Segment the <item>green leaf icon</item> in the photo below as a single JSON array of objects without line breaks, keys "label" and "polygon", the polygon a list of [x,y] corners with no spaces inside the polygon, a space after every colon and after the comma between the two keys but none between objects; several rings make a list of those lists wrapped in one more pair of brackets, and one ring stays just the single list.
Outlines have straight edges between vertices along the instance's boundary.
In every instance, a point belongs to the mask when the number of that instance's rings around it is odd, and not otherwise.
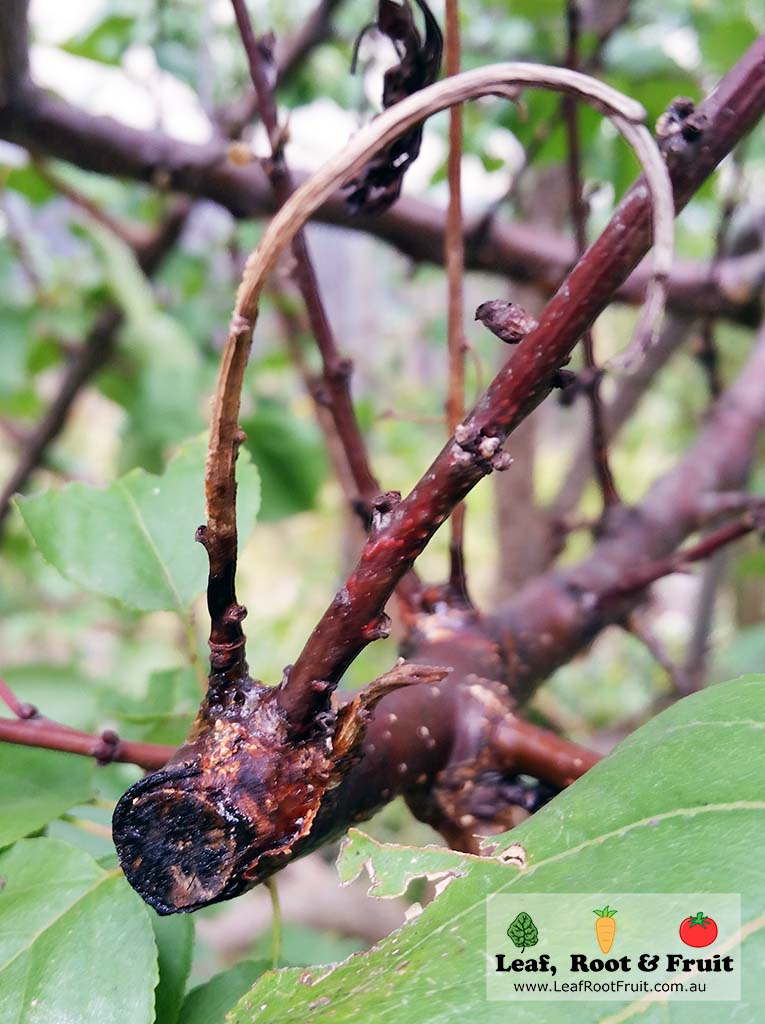
[{"label": "green leaf icon", "polygon": [[524,952],[526,948],[537,944],[538,940],[538,931],[530,915],[524,912],[520,912],[516,917],[508,928],[507,933],[508,936],[517,948]]}]

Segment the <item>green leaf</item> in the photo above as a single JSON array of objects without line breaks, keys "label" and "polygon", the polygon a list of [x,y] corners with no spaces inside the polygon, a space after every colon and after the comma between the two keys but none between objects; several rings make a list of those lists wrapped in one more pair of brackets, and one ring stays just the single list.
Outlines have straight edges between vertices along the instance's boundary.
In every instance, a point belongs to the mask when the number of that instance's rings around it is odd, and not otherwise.
[{"label": "green leaf", "polygon": [[6,307],[0,307],[0,395],[4,396],[13,394],[26,383],[27,377],[26,361],[27,357],[27,344],[33,331],[34,311],[28,308]]},{"label": "green leaf", "polygon": [[194,924],[188,915],[178,915],[167,917],[152,915],[151,919],[158,953],[159,982],[155,991],[155,1015],[157,1024],[176,1024],[184,999],[184,993],[191,966],[194,938]]},{"label": "green leaf", "polygon": [[[336,963],[366,947],[362,938],[343,936],[331,931],[314,928],[294,922],[283,922],[281,931],[279,967],[292,967]],[[271,928],[261,934],[249,949],[254,959],[264,961],[270,965],[273,946],[273,934]]]},{"label": "green leaf", "polygon": [[515,946],[524,952],[526,948],[536,945],[538,941],[538,932],[530,915],[524,912],[520,912],[515,918],[507,930],[507,934]]},{"label": "green leaf", "polygon": [[32,165],[10,168],[2,172],[2,181],[5,186],[25,196],[33,205],[40,205],[46,202],[56,194],[55,189],[39,173]]},{"label": "green leaf", "polygon": [[[384,888],[388,871],[396,877],[390,888],[399,890],[411,868],[437,868],[457,875],[418,918],[365,953],[312,977],[296,970],[267,974],[231,1013],[232,1024],[344,1023],[356,1019],[378,1020],[381,1005],[404,1007],[406,1021],[441,1024],[472,1016],[484,1023],[539,1024],[541,1008],[534,1004],[488,1003],[485,998],[485,898],[494,893],[612,892],[737,891],[742,895],[743,925],[750,928],[742,945],[744,992],[735,1012],[743,1020],[756,1020],[765,994],[765,977],[760,967],[765,955],[765,891],[762,886],[761,837],[765,828],[765,677],[756,676],[713,687],[679,702],[622,743],[616,751],[520,827],[486,845],[493,855],[480,858],[454,853],[436,865],[429,851],[421,864],[410,863],[420,852],[408,847],[379,847],[380,853],[361,860]],[[719,1005],[671,1003],[649,1007],[639,1016],[643,1024],[678,1022],[718,1024]],[[606,1004],[580,1003],[576,1013],[577,1024],[592,1024],[626,1006],[630,999]],[[564,1024],[571,1019],[571,1004],[549,1003],[544,1006],[544,1024]]]},{"label": "green leaf", "polygon": [[560,16],[560,4],[555,0],[513,0],[513,2],[507,5],[508,12],[516,17],[521,17],[533,20],[544,18],[554,18],[558,19]]},{"label": "green leaf", "polygon": [[200,689],[198,677],[192,668],[187,666],[153,673],[149,679],[147,693],[139,698],[128,696],[116,696],[110,703],[110,709],[125,727],[125,734],[140,741],[178,746],[186,737],[199,705]]},{"label": "green leaf", "polygon": [[193,989],[185,999],[177,1024],[224,1024],[225,1015],[251,987],[257,979],[270,966],[264,961],[244,961],[232,968],[217,975],[204,984]]},{"label": "green leaf", "polygon": [[444,848],[430,846],[418,849],[412,848],[408,850],[409,856],[402,858],[399,847],[380,843],[356,829],[352,828],[342,843],[337,863],[338,874],[343,885],[354,880],[364,868],[368,868],[371,881],[368,895],[383,898],[391,898],[404,895],[413,879],[423,878],[436,882],[452,877],[463,877],[467,874],[470,855]]},{"label": "green leaf", "polygon": [[178,320],[160,307],[151,284],[141,269],[131,248],[113,234],[98,225],[89,224],[85,232],[94,244],[108,288],[126,316],[126,326],[121,335],[121,348],[138,362],[137,377],[129,407],[131,418],[130,440],[135,448],[139,442],[147,449],[158,449],[200,429],[200,397],[207,385],[200,353],[194,339]]},{"label": "green leaf", "polygon": [[732,12],[730,4],[726,4],[715,10],[716,5],[709,5],[711,9],[706,11],[699,9],[693,17],[699,30],[698,36],[704,69],[712,74],[722,75],[741,57],[758,35],[758,30],[750,17]]},{"label": "green leaf", "polygon": [[5,846],[39,829],[77,805],[85,803],[92,798],[92,781],[94,766],[90,760],[76,755],[0,743],[0,846]]},{"label": "green leaf", "polygon": [[63,50],[81,57],[107,64],[119,64],[123,53],[131,41],[136,19],[131,17],[114,14],[103,19],[90,29],[75,37],[62,46]]},{"label": "green leaf", "polygon": [[[182,612],[205,587],[207,569],[205,552],[194,540],[195,529],[204,521],[204,441],[189,442],[170,463],[161,478],[136,469],[102,489],[77,483],[18,500],[22,516],[41,553],[62,575],[89,590],[109,596],[143,612],[166,609]],[[238,500],[240,537],[244,540],[254,525],[259,503],[259,481],[256,469],[243,457],[238,461]]]},{"label": "green leaf", "polygon": [[261,477],[262,505],[260,517],[262,521],[274,521],[313,508],[327,472],[326,456],[316,427],[292,415],[283,403],[270,399],[260,398],[254,415],[241,424],[247,436],[245,447],[250,453]]},{"label": "green leaf", "polygon": [[0,875],[6,881],[0,899],[0,1020],[21,1024],[150,1024],[154,1019],[154,988],[157,982],[157,953],[148,911],[118,870],[105,871],[86,854],[56,839],[24,839],[0,856]]}]

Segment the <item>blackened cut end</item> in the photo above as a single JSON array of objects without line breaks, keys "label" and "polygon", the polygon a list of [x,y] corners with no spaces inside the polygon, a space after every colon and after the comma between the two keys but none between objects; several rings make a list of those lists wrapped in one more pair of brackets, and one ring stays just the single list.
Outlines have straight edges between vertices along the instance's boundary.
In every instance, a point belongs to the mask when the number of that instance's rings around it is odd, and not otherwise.
[{"label": "blackened cut end", "polygon": [[211,794],[193,786],[194,777],[171,769],[154,773],[132,786],[118,802],[113,817],[113,836],[121,867],[132,887],[161,915],[189,912],[234,894],[232,878],[236,864],[239,823],[236,816],[229,813],[223,802],[211,799]]}]

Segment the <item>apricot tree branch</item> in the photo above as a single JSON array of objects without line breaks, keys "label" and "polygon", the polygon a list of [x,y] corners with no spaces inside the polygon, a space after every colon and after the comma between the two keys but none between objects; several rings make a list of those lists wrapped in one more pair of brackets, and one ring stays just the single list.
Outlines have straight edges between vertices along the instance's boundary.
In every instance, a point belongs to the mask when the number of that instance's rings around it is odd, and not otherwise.
[{"label": "apricot tree branch", "polygon": [[701,540],[696,543],[662,558],[639,567],[629,573],[617,584],[599,593],[598,600],[602,605],[612,602],[617,602],[629,594],[644,590],[647,586],[668,575],[681,571],[691,564],[706,559],[719,550],[755,530],[762,530],[763,526],[762,516],[752,512],[748,512],[736,520],[709,533]]},{"label": "apricot tree branch", "polygon": [[[685,342],[694,323],[688,317],[669,314],[665,319],[658,340],[634,372],[617,380],[614,398],[603,408],[605,439],[608,444],[618,435],[622,427],[630,418],[653,381],[671,357]],[[578,504],[593,470],[592,444],[589,433],[577,446],[566,474],[557,494],[549,507],[549,516],[557,526],[565,522]]]},{"label": "apricot tree branch", "polygon": [[[0,94],[0,136],[23,146],[35,154],[56,157],[93,172],[151,182],[161,179],[168,188],[215,201],[239,218],[268,216],[276,209],[270,184],[258,161],[242,167],[228,160],[226,141],[217,139],[205,144],[184,143],[159,131],[134,129],[109,117],[90,115],[25,81],[4,104]],[[517,281],[533,283],[551,295],[577,258],[571,241],[533,225],[492,219],[488,225],[480,214],[465,221],[466,268],[505,275]],[[765,277],[765,249],[720,261],[710,281],[708,264],[677,260],[667,280],[667,302],[674,310],[696,315],[711,313],[752,325],[759,320],[760,291]],[[403,195],[393,208],[380,215],[349,214],[342,191],[335,191],[315,214],[320,221],[371,234],[391,245],[415,262],[443,263],[445,220],[443,212],[428,202]],[[614,299],[631,303],[642,303],[650,276],[649,266],[641,264],[617,290]],[[305,180],[304,173],[292,172],[297,184]]]},{"label": "apricot tree branch", "polygon": [[[501,370],[453,438],[436,458],[419,483],[363,549],[359,563],[318,624],[286,680],[284,691],[300,692],[316,678],[336,681],[358,653],[377,633],[384,605],[401,574],[405,573],[458,501],[496,465],[495,458],[506,435],[551,391],[557,371],[584,330],[612,298],[613,293],[644,254],[650,242],[648,191],[642,179],[630,190],[602,235],[587,251],[543,312],[538,328],[521,341],[510,365]],[[668,157],[678,211],[720,160],[761,115],[765,105],[765,38],[756,42],[702,107],[709,124],[701,144],[676,139]],[[240,294],[239,308],[247,308],[254,295],[246,285]],[[263,253],[270,239],[282,232],[285,215],[264,240]],[[321,188],[313,190],[312,203],[321,202]],[[263,268],[252,266],[253,275]],[[267,266],[269,260],[255,256]]]},{"label": "apricot tree branch", "polygon": [[54,750],[95,758],[101,765],[113,762],[130,763],[148,770],[154,770],[162,767],[173,753],[174,748],[137,742],[121,740],[112,730],[106,730],[99,735],[92,735],[49,720],[39,715],[24,719],[12,719],[0,718],[0,742],[15,744],[29,747]]},{"label": "apricot tree branch", "polygon": [[[304,301],[308,318],[322,361],[323,400],[330,412],[357,490],[357,497],[368,521],[371,500],[382,491],[368,463],[365,441],[356,417],[350,391],[351,362],[341,356],[322,300],[316,275],[303,231],[296,233],[291,245],[295,266],[294,276]],[[279,123],[276,105],[267,70],[270,54],[267,42],[256,39],[244,0],[231,0],[247,57],[254,88],[258,112],[268,135],[271,152],[268,174],[277,204],[282,207],[294,190],[294,185],[284,152],[285,141]]]},{"label": "apricot tree branch", "polygon": [[13,101],[22,88],[26,87],[29,71],[28,53],[29,41],[27,15],[29,0],[4,0],[0,12],[0,108]]},{"label": "apricot tree branch", "polygon": [[[604,411],[600,393],[602,377],[595,359],[593,331],[590,327],[584,331],[582,339],[585,367],[588,373],[588,381],[585,390],[590,416],[592,461],[602,497],[604,516],[609,508],[620,501],[609,462],[607,437],[604,422]],[[569,182],[569,203],[579,258],[586,248],[586,224],[587,216],[582,188],[581,160],[579,136],[578,114],[575,100],[569,96],[563,96],[562,107],[567,139],[567,159]],[[578,0],[567,0],[567,46],[566,65],[576,71],[579,61],[579,25],[580,15]]]},{"label": "apricot tree branch", "polygon": [[[463,138],[462,109],[458,104],[450,108],[448,167],[449,196],[445,238],[445,260],[448,294],[448,324],[447,328],[449,381],[446,404],[447,434],[452,435],[465,412],[465,357],[466,343],[464,333],[464,247],[461,184],[461,171]],[[450,546],[450,581],[453,590],[467,597],[467,590],[464,559],[464,534],[465,504],[461,503],[455,507],[450,520],[451,535]],[[460,69],[461,49],[458,0],[446,0],[445,25],[445,67],[447,76],[458,74]]]}]

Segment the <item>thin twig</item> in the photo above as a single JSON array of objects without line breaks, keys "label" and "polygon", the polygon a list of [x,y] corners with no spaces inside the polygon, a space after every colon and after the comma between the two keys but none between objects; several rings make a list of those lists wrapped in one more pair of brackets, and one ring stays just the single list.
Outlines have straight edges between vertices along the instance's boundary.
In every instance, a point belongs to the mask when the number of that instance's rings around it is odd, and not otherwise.
[{"label": "thin twig", "polygon": [[[729,190],[723,201],[715,239],[714,253],[709,266],[710,285],[714,280],[728,242],[731,224],[740,198],[741,181],[743,174],[743,161],[741,157],[741,146],[732,154],[733,166],[733,181]],[[719,352],[715,336],[717,318],[713,314],[704,318],[700,326],[699,343],[694,354],[706,375],[710,396],[713,401],[718,398],[722,390]]]},{"label": "thin twig", "polygon": [[[534,163],[550,137],[565,119],[563,109],[560,105],[548,118],[537,125],[532,139],[525,149],[521,166],[514,175],[509,188],[499,199],[494,202],[483,217],[484,223],[488,224],[494,219],[504,204],[517,198],[522,180]],[[580,62],[581,70],[594,75],[601,67],[604,48],[615,32],[629,20],[632,0],[624,0],[619,10],[597,33],[593,48],[587,57]]]},{"label": "thin twig", "polygon": [[[322,375],[327,405],[333,417],[357,491],[357,497],[367,508],[367,516],[371,500],[383,490],[371,471],[366,452],[366,445],[356,417],[350,393],[351,362],[340,355],[321,296],[315,271],[303,231],[298,231],[292,241],[292,251],[295,262],[295,279],[304,300],[309,321],[322,361]],[[244,0],[231,0],[246,53],[260,116],[268,135],[271,152],[268,174],[276,201],[281,207],[294,192],[294,184],[284,154],[284,137],[279,123],[277,109],[266,66],[269,56],[265,43],[256,39]]]},{"label": "thin twig", "polygon": [[[573,270],[543,314],[539,327],[520,344],[510,369],[503,369],[478,403],[458,440],[446,446],[417,486],[365,548],[358,565],[317,626],[284,685],[284,693],[303,690],[313,679],[335,681],[359,651],[380,633],[380,614],[388,596],[454,505],[492,468],[481,452],[495,451],[506,435],[549,392],[552,378],[582,331],[603,308],[649,246],[649,191],[642,180],[625,196],[609,226]],[[242,336],[231,338],[220,381],[217,403],[225,396],[238,394],[262,281],[302,221],[322,202],[338,180],[343,180],[368,160],[368,150],[385,144],[411,120],[423,117],[422,102],[439,106],[464,100],[466,79],[471,96],[503,87],[495,68],[451,78],[393,107],[355,137],[341,159],[337,157],[304,186],[274,220],[259,250],[252,257],[238,297],[237,313]],[[671,163],[678,209],[760,114],[765,98],[759,43],[754,45],[701,109],[709,121],[703,150],[680,143],[673,148]],[[221,469],[234,465],[227,454],[232,437],[213,433],[210,465],[216,469],[211,483],[223,479]],[[523,65],[524,81],[539,81],[539,67],[531,72]],[[722,106],[741,113],[735,122],[720,113]],[[581,75],[559,71],[570,82],[581,83]],[[464,446],[475,438],[475,453]],[[520,72],[511,65],[510,82]]]},{"label": "thin twig", "polygon": [[765,510],[765,497],[744,491],[727,491],[703,495],[698,504],[699,525],[708,526],[723,517],[738,513],[751,512],[762,515]]},{"label": "thin twig", "polygon": [[[462,213],[461,174],[463,131],[461,106],[455,105],[450,108],[448,168],[449,197],[445,237],[445,259],[448,293],[448,354],[449,380],[446,406],[448,435],[453,434],[465,412],[465,354],[466,346],[464,332],[464,243]],[[459,503],[452,513],[450,521],[450,585],[453,591],[467,599],[467,587],[464,558],[465,503]],[[446,0],[445,37],[445,60],[446,74],[450,76],[460,73],[461,49],[458,0]]]},{"label": "thin twig", "polygon": [[99,735],[89,734],[49,720],[39,716],[25,720],[0,718],[0,742],[72,753],[94,758],[100,763],[107,764],[113,761],[134,764],[147,770],[154,770],[162,767],[173,753],[175,748],[122,740],[109,730]]},{"label": "thin twig", "polygon": [[16,215],[12,205],[7,200],[4,183],[0,183],[3,190],[0,194],[0,205],[6,221],[6,237],[17,258],[19,265],[23,271],[36,301],[40,305],[48,305],[50,301],[49,293],[37,264],[34,254],[30,248],[26,230],[17,223]]},{"label": "thin twig", "polygon": [[703,560],[729,544],[754,531],[762,528],[763,522],[761,514],[748,512],[739,519],[710,533],[697,543],[656,561],[637,568],[627,574],[619,584],[604,590],[598,597],[598,603],[602,605],[643,589],[661,578],[683,570],[692,563]]},{"label": "thin twig", "polygon": [[306,390],[313,402],[316,420],[322,433],[329,456],[334,468],[334,475],[350,507],[358,500],[358,492],[333,417],[327,406],[322,376],[313,372],[306,359],[301,343],[301,336],[310,330],[303,307],[301,316],[295,311],[293,298],[287,291],[288,282],[276,279],[282,275],[275,275],[271,290],[277,314],[282,324],[286,349],[293,366],[297,369]]},{"label": "thin twig", "polygon": [[485,95],[507,93],[525,85],[572,92],[600,110],[604,110],[627,140],[633,145],[645,169],[653,202],[654,219],[655,275],[664,276],[671,260],[674,206],[665,164],[647,130],[640,123],[646,115],[641,105],[596,80],[564,69],[519,63],[489,66],[454,76],[418,92],[383,113],[354,136],[342,151],[300,187],[273,219],[261,243],[248,260],[238,294],[214,400],[207,471],[208,531],[209,536],[235,536],[235,459],[240,395],[262,288],[282,252],[296,237],[306,221],[336,188],[359,172],[371,156],[408,128],[441,109]]},{"label": "thin twig", "polygon": [[144,225],[125,222],[111,215],[89,197],[68,183],[50,168],[46,162],[33,159],[32,164],[36,171],[54,190],[88,215],[88,217],[107,228],[113,234],[135,250],[139,250],[148,243],[152,235],[152,229]]},{"label": "thin twig", "polygon": [[274,878],[268,878],[265,883],[268,889],[270,898],[272,913],[272,928],[271,953],[272,969],[276,970],[279,965],[281,954],[282,931],[281,924],[282,919],[278,887],[278,881]]},{"label": "thin twig", "polygon": [[635,609],[628,616],[625,623],[627,630],[640,641],[667,675],[671,681],[674,692],[678,695],[685,695],[691,691],[690,680],[684,668],[674,661],[659,637],[655,633],[642,609]]},{"label": "thin twig", "polygon": [[684,661],[683,671],[688,683],[688,692],[693,692],[702,688],[706,681],[710,643],[709,638],[713,623],[718,590],[723,579],[730,557],[727,549],[722,549],[710,557],[704,566],[698,595],[693,610],[691,632]]},{"label": "thin twig", "polygon": [[36,707],[30,703],[19,700],[13,691],[4,680],[0,678],[0,699],[5,704],[15,717],[21,720],[28,720],[38,716],[38,711]]},{"label": "thin twig", "polygon": [[111,827],[91,820],[65,813],[60,816],[61,820],[92,834],[111,842],[112,838]]},{"label": "thin twig", "polygon": [[[672,355],[685,341],[693,324],[688,318],[671,315],[665,319],[659,338],[635,372],[619,379],[616,383],[616,391],[613,399],[604,409],[604,423],[607,441],[611,443],[631,416],[653,381]],[[555,498],[549,506],[549,518],[566,532],[566,522],[578,504],[592,472],[593,466],[591,438],[587,436],[578,444],[565,477]]]},{"label": "thin twig", "polygon": [[[604,517],[612,506],[620,504],[620,499],[610,467],[608,453],[608,441],[604,421],[604,412],[600,391],[602,376],[595,360],[593,331],[588,327],[582,337],[585,366],[588,372],[588,385],[585,389],[590,415],[593,466],[602,497]],[[581,161],[577,105],[572,96],[563,96],[562,106],[567,138],[567,161],[569,182],[570,208],[579,259],[587,247],[586,228],[587,213],[582,188]],[[578,66],[579,21],[580,15],[578,0],[567,0],[567,44],[566,65],[575,71]]]},{"label": "thin twig", "polygon": [[[284,41],[282,45],[277,44],[276,88],[288,81],[301,69],[314,49],[333,36],[333,27],[332,16],[344,0],[319,0],[315,9],[303,21],[297,33]],[[258,113],[258,97],[254,91],[242,97],[228,108],[219,112],[216,120],[222,124],[229,137],[237,137]]]}]

